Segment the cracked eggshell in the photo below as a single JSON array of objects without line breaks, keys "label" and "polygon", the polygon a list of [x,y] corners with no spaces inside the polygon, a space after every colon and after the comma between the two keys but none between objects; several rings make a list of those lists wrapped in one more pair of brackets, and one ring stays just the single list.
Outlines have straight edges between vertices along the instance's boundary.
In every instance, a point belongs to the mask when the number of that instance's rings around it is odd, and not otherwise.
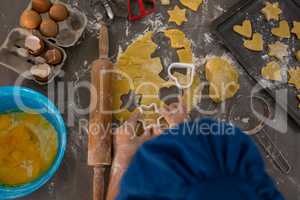
[{"label": "cracked eggshell", "polygon": [[36,11],[32,10],[24,10],[20,17],[20,26],[24,28],[30,29],[34,29],[38,28],[42,21],[42,19],[40,15]]},{"label": "cracked eggshell", "polygon": [[60,63],[61,63],[62,59],[63,61],[63,56],[61,52],[61,51],[56,48],[52,48],[54,49],[49,49],[45,54],[45,58],[47,63],[52,65],[56,65]]},{"label": "cracked eggshell", "polygon": [[46,59],[42,57],[44,55],[36,56],[31,55],[28,53],[19,53],[27,50],[25,47],[25,43],[26,37],[32,35],[32,32],[26,29],[20,28],[16,28],[11,30],[2,46],[0,48],[0,64],[7,68],[11,69],[22,76],[26,79],[32,80],[36,82],[41,85],[44,85],[51,82],[60,73],[63,66],[67,58],[67,54],[66,54],[65,50],[58,46],[41,38],[45,45],[45,51],[52,49],[58,49],[62,54],[62,60],[59,64],[55,65],[51,65],[52,71],[50,75],[47,80],[42,81],[33,76],[30,72],[32,66],[46,63]]},{"label": "cracked eggshell", "polygon": [[44,64],[33,65],[30,70],[31,75],[34,77],[35,77],[35,79],[39,81],[44,82],[48,81],[48,78],[51,76],[52,70],[51,66],[48,64],[44,63]]},{"label": "cracked eggshell", "polygon": [[33,35],[30,35],[25,38],[25,48],[28,49],[29,53],[35,56],[36,56],[40,55],[43,51],[45,47],[45,45],[43,41],[43,40],[38,37]]}]

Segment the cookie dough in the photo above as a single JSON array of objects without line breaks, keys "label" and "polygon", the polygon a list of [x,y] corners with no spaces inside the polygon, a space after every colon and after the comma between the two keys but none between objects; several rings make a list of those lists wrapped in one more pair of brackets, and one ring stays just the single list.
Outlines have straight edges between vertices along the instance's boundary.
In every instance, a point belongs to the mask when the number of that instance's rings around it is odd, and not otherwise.
[{"label": "cookie dough", "polygon": [[263,77],[264,78],[268,80],[278,81],[282,81],[281,71],[281,67],[280,66],[277,62],[273,61],[271,62],[269,62],[266,66],[262,68],[261,73]]},{"label": "cookie dough", "polygon": [[265,6],[261,11],[265,16],[268,21],[269,21],[273,19],[277,21],[279,20],[280,15],[282,12],[282,11],[279,7],[279,3],[277,2],[278,3],[273,3],[273,4],[269,2],[268,3],[267,1]]},{"label": "cookie dough", "polygon": [[140,37],[135,41],[127,48],[125,52],[120,55],[117,62],[115,66],[115,70],[113,74],[113,82],[112,86],[113,92],[113,107],[115,112],[115,116],[119,121],[127,120],[131,114],[126,106],[124,109],[121,109],[122,102],[121,100],[121,96],[128,93],[131,89],[134,93],[142,96],[141,104],[145,105],[149,105],[153,103],[160,105],[161,102],[158,95],[158,90],[166,84],[166,81],[162,79],[159,75],[163,68],[161,63],[160,58],[151,58],[152,53],[156,50],[157,46],[152,40],[153,32],[149,32],[144,35]]},{"label": "cookie dough", "polygon": [[288,22],[286,20],[282,20],[281,22],[280,20],[279,27],[275,28],[272,28],[271,30],[272,34],[281,38],[289,38],[291,37],[290,28]]},{"label": "cookie dough", "polygon": [[296,34],[297,38],[300,39],[300,22],[296,21],[293,22],[293,27],[291,31],[292,33]]},{"label": "cookie dough", "polygon": [[277,41],[276,43],[272,44],[269,45],[269,51],[268,55],[271,56],[273,56],[282,61],[283,59],[285,59],[283,58],[288,56],[288,48],[289,46],[284,44],[284,43]]},{"label": "cookie dough", "polygon": [[244,47],[245,47],[250,50],[255,51],[263,51],[263,44],[264,46],[263,36],[259,33],[254,33],[253,36],[252,40],[244,40]]},{"label": "cookie dough", "polygon": [[[133,104],[124,105],[121,100],[123,95],[127,94],[131,91],[140,96],[140,105],[149,105],[154,104],[158,106],[158,109],[163,103],[159,97],[159,88],[174,86],[174,81],[164,81],[159,75],[163,68],[160,57],[152,58],[152,54],[159,47],[152,40],[154,32],[149,32],[141,36],[130,45],[128,47],[118,58],[113,76],[113,82],[112,87],[113,91],[113,99],[114,117],[121,122],[127,120],[135,110],[129,111],[128,107]],[[171,44],[176,47],[179,59],[179,62],[192,63],[193,59],[191,46],[191,42],[186,37],[182,31],[175,29],[165,30],[165,34],[170,36]],[[197,74],[198,78],[196,76],[194,79],[193,85],[184,91],[184,99],[187,104],[188,109],[190,110],[196,105],[195,100],[199,95],[197,90],[200,84],[199,74]],[[148,121],[155,121],[156,119],[152,118],[153,115],[146,116]]]},{"label": "cookie dough", "polygon": [[298,67],[288,70],[289,78],[288,84],[289,83],[293,85],[299,90],[300,88],[300,67]]},{"label": "cookie dough", "polygon": [[203,0],[180,0],[181,3],[185,6],[194,11],[197,11],[200,6],[203,2]]},{"label": "cookie dough", "polygon": [[235,25],[233,28],[234,31],[239,34],[247,38],[251,38],[252,36],[252,25],[250,20],[244,20],[242,24],[243,25]]},{"label": "cookie dough", "polygon": [[300,50],[298,50],[295,54],[297,60],[300,61]]},{"label": "cookie dough", "polygon": [[[169,38],[171,42],[171,47],[177,49],[177,53],[179,60],[179,62],[186,63],[193,63],[193,55],[191,45],[191,41],[186,37],[185,33],[180,30],[176,29],[169,29],[164,31],[165,36]],[[201,93],[199,92],[202,88],[200,79],[199,72],[195,72],[195,78],[194,76],[192,86],[188,88],[183,91],[183,98],[187,105],[187,110],[190,111],[198,104],[199,100],[201,97]],[[175,84],[174,82],[171,83]],[[186,79],[186,74],[185,77]]]},{"label": "cookie dough", "polygon": [[169,17],[170,15],[169,22],[174,22],[178,25],[180,26],[181,25],[185,22],[187,22],[186,13],[186,9],[181,9],[176,5],[174,9],[169,11],[168,10]]},{"label": "cookie dough", "polygon": [[186,37],[185,33],[180,30],[176,29],[169,29],[164,31],[165,36],[169,38],[171,42],[171,47],[174,48],[178,49],[181,48],[185,48],[187,49],[191,47],[191,43]]},{"label": "cookie dough", "polygon": [[181,63],[185,63],[192,64],[193,62],[192,63],[193,59],[193,55],[191,50],[189,49],[179,49],[181,50],[177,50],[177,54],[179,59]]},{"label": "cookie dough", "polygon": [[226,59],[218,57],[214,57],[214,58],[209,59],[205,67],[206,77],[209,83],[209,95],[210,97],[214,102],[219,103],[226,100],[227,99],[232,97],[236,94],[240,87],[239,82],[239,74],[232,64],[229,63]]}]

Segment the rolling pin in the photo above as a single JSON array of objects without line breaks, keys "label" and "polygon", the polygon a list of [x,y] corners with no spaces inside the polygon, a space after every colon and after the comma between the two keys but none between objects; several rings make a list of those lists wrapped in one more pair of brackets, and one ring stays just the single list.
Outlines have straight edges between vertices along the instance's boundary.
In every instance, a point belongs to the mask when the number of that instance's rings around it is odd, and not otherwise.
[{"label": "rolling pin", "polygon": [[104,112],[107,111],[111,111],[112,105],[112,92],[110,87],[111,85],[111,73],[106,73],[113,68],[113,66],[109,58],[109,44],[108,29],[105,24],[101,24],[99,40],[99,59],[93,62],[91,70],[91,91],[91,106],[89,124],[88,149],[88,166],[94,167],[93,188],[93,200],[104,200],[104,195],[105,169],[111,165],[112,160],[111,156],[112,152],[112,136],[111,132],[112,116],[111,112]]}]

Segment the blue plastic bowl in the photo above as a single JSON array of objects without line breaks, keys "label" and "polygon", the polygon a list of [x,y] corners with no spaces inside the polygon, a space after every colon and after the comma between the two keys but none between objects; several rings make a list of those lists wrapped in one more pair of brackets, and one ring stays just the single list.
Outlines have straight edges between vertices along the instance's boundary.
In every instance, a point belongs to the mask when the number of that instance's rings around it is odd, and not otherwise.
[{"label": "blue plastic bowl", "polygon": [[67,138],[67,134],[64,122],[62,117],[59,111],[49,99],[43,95],[30,89],[19,87],[0,87],[0,113],[4,113],[18,111],[22,111],[27,112],[31,111],[40,113],[43,116],[51,123],[56,130],[58,135],[58,151],[55,159],[52,165],[47,172],[34,181],[23,185],[14,187],[10,187],[0,186],[0,200],[12,199],[25,196],[32,193],[40,188],[53,177],[60,165],[64,156],[65,151],[66,147]]}]

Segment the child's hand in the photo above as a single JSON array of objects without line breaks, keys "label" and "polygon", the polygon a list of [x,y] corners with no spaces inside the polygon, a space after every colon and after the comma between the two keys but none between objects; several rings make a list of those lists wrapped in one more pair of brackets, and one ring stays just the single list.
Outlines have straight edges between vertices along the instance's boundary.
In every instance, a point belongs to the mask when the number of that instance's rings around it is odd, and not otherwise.
[{"label": "child's hand", "polygon": [[178,103],[173,103],[169,105],[164,106],[160,111],[160,113],[166,120],[170,126],[171,127],[176,126],[176,125],[181,123],[188,119],[188,115],[187,108],[184,102],[183,101],[182,97],[178,97],[179,101]]},{"label": "child's hand", "polygon": [[145,142],[153,137],[153,136],[150,131],[146,130],[144,134],[140,136],[137,136],[137,122],[142,116],[141,112],[136,112],[131,116],[129,120],[125,122],[122,126],[116,129],[114,134],[115,138],[114,142],[115,152],[115,160],[119,160],[120,164],[125,167],[131,159],[132,157],[136,152],[139,147]]}]

